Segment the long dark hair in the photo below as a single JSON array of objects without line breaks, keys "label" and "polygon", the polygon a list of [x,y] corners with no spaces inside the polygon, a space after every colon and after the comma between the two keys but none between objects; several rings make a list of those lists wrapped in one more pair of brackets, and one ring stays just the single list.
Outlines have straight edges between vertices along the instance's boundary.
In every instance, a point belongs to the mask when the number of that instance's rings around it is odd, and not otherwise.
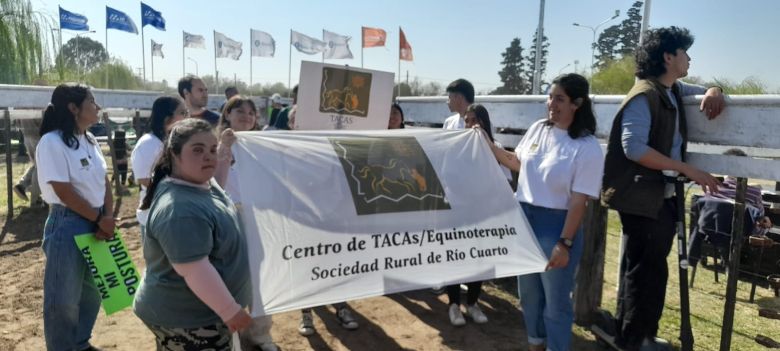
[{"label": "long dark hair", "polygon": [[[51,100],[44,113],[39,131],[40,137],[51,131],[60,131],[62,140],[68,148],[78,149],[80,147],[78,138],[76,134],[78,127],[76,122],[76,118],[70,110],[69,107],[70,102],[80,108],[89,95],[90,87],[84,85],[72,83],[65,83],[59,85],[54,89]],[[88,143],[95,145],[95,141],[90,138],[87,138]]]},{"label": "long dark hair", "polygon": [[[568,129],[568,135],[573,139],[595,134],[596,130],[596,118],[593,112],[592,103],[589,94],[589,84],[586,78],[576,73],[569,73],[556,77],[551,84],[561,87],[573,103],[578,104],[578,107],[575,112],[573,120]],[[547,125],[553,124],[548,121]]]},{"label": "long dark hair", "polygon": [[150,207],[157,187],[164,178],[171,175],[173,170],[173,155],[180,155],[184,144],[188,142],[192,136],[204,132],[213,133],[213,128],[210,123],[204,120],[192,118],[188,118],[175,123],[169,136],[165,141],[163,151],[156,163],[153,170],[152,178],[142,203],[140,209],[144,210]]},{"label": "long dark hair", "polygon": [[231,128],[230,123],[227,117],[233,110],[242,106],[246,103],[255,113],[256,117],[255,125],[251,130],[258,130],[257,119],[257,109],[255,104],[250,98],[243,96],[239,95],[235,95],[226,102],[219,120],[218,127],[218,133],[219,133],[226,128]]},{"label": "long dark hair", "polygon": [[163,96],[156,99],[153,104],[151,114],[149,121],[149,128],[151,133],[161,140],[165,140],[165,126],[171,119],[175,117],[174,114],[176,110],[183,102],[180,97],[170,96]]},{"label": "long dark hair", "polygon": [[396,109],[399,113],[401,117],[401,124],[399,128],[402,129],[406,128],[405,127],[405,123],[404,125],[405,119],[403,110],[401,107],[398,103],[392,103],[391,108],[392,109]]},{"label": "long dark hair", "polygon": [[491,142],[494,142],[492,123],[491,123],[488,111],[483,105],[479,104],[471,104],[466,108],[466,113],[470,112],[474,113],[481,127],[487,134]]}]

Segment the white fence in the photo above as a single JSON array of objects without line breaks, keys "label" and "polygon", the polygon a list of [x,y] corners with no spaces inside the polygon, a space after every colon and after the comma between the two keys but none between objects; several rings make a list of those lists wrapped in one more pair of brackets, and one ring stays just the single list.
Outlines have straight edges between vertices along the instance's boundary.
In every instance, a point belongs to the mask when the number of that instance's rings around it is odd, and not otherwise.
[{"label": "white fence", "polygon": [[[780,95],[742,95],[727,97],[727,107],[723,114],[714,120],[709,120],[698,110],[702,96],[688,97],[684,99],[691,144],[689,148],[688,158],[692,164],[708,172],[759,179],[780,181]],[[494,128],[525,129],[535,121],[546,116],[546,96],[477,96],[476,102],[484,105],[489,111]],[[447,108],[446,97],[401,97],[398,102],[404,110],[406,122],[440,125],[446,117],[452,115]],[[597,119],[597,136],[606,140],[612,125],[612,121],[620,106],[623,96],[593,96],[594,109]],[[496,139],[506,146],[512,146],[518,143],[520,136],[511,134],[496,134]],[[720,156],[721,151],[731,147],[739,147],[752,157]]]}]

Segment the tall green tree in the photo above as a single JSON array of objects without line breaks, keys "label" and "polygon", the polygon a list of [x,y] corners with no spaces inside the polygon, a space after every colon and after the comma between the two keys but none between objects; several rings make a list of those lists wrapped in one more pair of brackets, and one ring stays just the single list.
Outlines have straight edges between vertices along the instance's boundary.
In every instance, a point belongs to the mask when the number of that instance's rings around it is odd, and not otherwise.
[{"label": "tall green tree", "polygon": [[85,81],[90,85],[99,88],[129,90],[137,90],[142,86],[140,78],[134,74],[131,68],[126,64],[117,60],[111,60],[95,68],[85,75]]},{"label": "tall green tree", "polygon": [[525,76],[525,65],[523,53],[523,49],[520,38],[514,38],[511,42],[509,47],[501,54],[503,58],[501,63],[503,67],[498,73],[503,84],[491,93],[498,95],[523,94],[529,90],[529,84]]},{"label": "tall green tree", "polygon": [[634,74],[636,65],[633,56],[625,56],[618,60],[610,61],[594,74],[591,79],[591,94],[609,94],[620,95],[628,93],[635,82]]},{"label": "tall green tree", "polygon": [[[524,94],[532,94],[532,89],[534,82],[534,76],[536,53],[536,46],[538,35],[538,30],[534,33],[533,42],[531,46],[529,55],[525,58],[528,63],[529,69],[525,73],[525,78],[528,83],[528,87]],[[547,62],[548,49],[550,45],[547,36],[543,36],[542,40],[541,51],[540,77],[543,77],[546,70]],[[541,80],[540,86],[545,84],[544,80]]]},{"label": "tall green tree", "polygon": [[642,18],[641,10],[643,5],[643,1],[635,1],[627,12],[627,17],[620,23],[606,28],[600,35],[595,47],[597,53],[595,56],[596,61],[595,66],[598,68],[603,68],[609,62],[620,59],[625,56],[632,55],[639,42]]},{"label": "tall green tree", "polygon": [[57,59],[57,65],[61,62],[68,68],[82,72],[88,72],[98,67],[108,61],[108,55],[102,43],[87,37],[78,36],[69,40],[63,46],[60,54]]},{"label": "tall green tree", "polygon": [[41,75],[48,64],[47,52],[44,48],[48,42],[46,34],[51,26],[46,17],[37,12],[33,11],[32,6],[29,0],[0,0],[0,83],[13,84],[28,84]]}]

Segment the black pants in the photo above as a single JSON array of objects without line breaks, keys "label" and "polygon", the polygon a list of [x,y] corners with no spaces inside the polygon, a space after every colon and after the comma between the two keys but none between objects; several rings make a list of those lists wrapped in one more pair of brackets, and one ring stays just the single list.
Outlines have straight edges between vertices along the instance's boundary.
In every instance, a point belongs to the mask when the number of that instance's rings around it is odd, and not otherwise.
[{"label": "black pants", "polygon": [[[481,292],[482,280],[477,282],[472,282],[466,284],[468,288],[467,297],[467,305],[473,305],[477,302]],[[461,301],[460,284],[453,285],[447,286],[447,293],[449,300],[449,304],[453,304],[460,305]]]},{"label": "black pants", "polygon": [[618,291],[617,318],[618,343],[629,350],[638,348],[644,338],[653,338],[657,333],[659,321],[663,311],[668,274],[667,257],[670,252],[675,235],[675,224],[677,216],[675,198],[665,199],[656,219],[619,212],[623,230],[623,255],[620,267],[620,282]]}]

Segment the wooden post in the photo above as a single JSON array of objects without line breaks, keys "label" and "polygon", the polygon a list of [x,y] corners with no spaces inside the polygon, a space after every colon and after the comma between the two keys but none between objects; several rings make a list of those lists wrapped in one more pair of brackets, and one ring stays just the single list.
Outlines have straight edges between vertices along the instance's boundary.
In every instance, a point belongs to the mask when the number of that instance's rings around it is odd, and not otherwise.
[{"label": "wooden post", "polygon": [[122,195],[120,179],[117,166],[116,153],[114,148],[112,130],[109,118],[108,112],[103,112],[103,123],[105,123],[107,132],[107,141],[109,146],[110,154],[112,160],[112,164],[114,183],[114,191],[115,195],[121,197]]},{"label": "wooden post", "polygon": [[602,298],[603,280],[605,259],[607,220],[608,208],[602,206],[599,200],[590,200],[587,204],[586,214],[583,220],[584,247],[576,278],[576,285],[574,293],[574,300],[575,320],[578,325],[588,327],[595,322],[595,315],[601,304]]},{"label": "wooden post", "polygon": [[738,177],[737,180],[737,185],[733,216],[732,221],[732,228],[729,259],[727,271],[727,285],[725,299],[724,314],[721,335],[720,351],[729,351],[733,329],[733,323],[739,272],[740,255],[742,246],[744,226],[745,204],[745,196],[747,189],[747,178]]},{"label": "wooden post", "polygon": [[6,168],[7,201],[7,220],[11,220],[13,217],[13,182],[11,146],[11,126],[10,111],[8,109],[4,110],[5,130],[5,136],[4,140],[5,146]]}]

